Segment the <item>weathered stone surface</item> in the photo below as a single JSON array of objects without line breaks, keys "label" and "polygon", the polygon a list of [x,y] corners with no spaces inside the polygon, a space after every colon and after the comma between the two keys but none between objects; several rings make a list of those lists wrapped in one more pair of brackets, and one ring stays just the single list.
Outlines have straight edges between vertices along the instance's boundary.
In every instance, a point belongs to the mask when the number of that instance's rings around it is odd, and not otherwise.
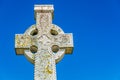
[{"label": "weathered stone surface", "polygon": [[53,24],[52,25],[53,9],[54,11],[53,5],[35,5],[35,9],[34,7],[35,13],[36,25],[32,25],[29,29],[28,28],[24,34],[17,34],[15,38],[15,43],[16,53],[19,54],[24,54],[29,61],[35,65],[34,76],[34,80],[56,80],[56,63],[58,63],[63,57],[65,53],[67,54],[72,52],[73,48],[73,41],[72,34],[65,34],[61,28]]}]

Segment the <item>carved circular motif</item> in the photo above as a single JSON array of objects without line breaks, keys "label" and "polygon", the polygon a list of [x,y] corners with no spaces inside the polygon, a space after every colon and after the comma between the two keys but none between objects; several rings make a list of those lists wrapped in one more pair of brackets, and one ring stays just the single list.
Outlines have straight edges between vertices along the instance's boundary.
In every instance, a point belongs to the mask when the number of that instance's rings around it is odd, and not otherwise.
[{"label": "carved circular motif", "polygon": [[[51,45],[53,44],[50,44],[55,42],[52,42],[52,37],[55,35],[55,36],[60,34],[64,34],[63,30],[59,27],[57,25],[51,24],[51,27],[52,33],[51,30],[49,34],[44,34],[40,36],[39,37],[39,33],[36,37],[32,36],[35,37],[32,39],[38,39],[33,41],[39,41],[37,42],[33,42],[36,47],[37,45],[39,50],[39,48],[38,43],[43,46],[40,47],[48,47],[48,46],[52,48],[54,49],[52,49],[53,53],[56,52],[56,54],[53,54],[55,59],[56,63],[60,61],[63,57],[65,52],[65,49],[59,49],[58,47]],[[24,54],[29,61],[34,64],[35,59],[34,56],[36,54],[33,53],[29,50],[25,50],[25,53]],[[36,25],[33,25],[29,28],[28,28],[24,34],[30,35],[33,36],[31,34],[35,35],[39,32],[36,30]],[[36,50],[38,49],[34,47],[33,49],[32,47],[32,50]],[[51,35],[51,33],[54,34],[54,35]]]}]

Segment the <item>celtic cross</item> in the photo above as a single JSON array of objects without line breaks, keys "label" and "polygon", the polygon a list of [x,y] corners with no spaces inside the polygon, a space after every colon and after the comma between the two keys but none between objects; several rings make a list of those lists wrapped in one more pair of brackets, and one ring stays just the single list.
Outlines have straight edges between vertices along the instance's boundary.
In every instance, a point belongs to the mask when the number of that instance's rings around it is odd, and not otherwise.
[{"label": "celtic cross", "polygon": [[31,26],[30,28],[26,30],[24,34],[16,34],[15,37],[15,47],[16,53],[17,55],[21,55],[24,54],[29,61],[35,65],[34,74],[34,80],[57,80],[56,77],[56,63],[60,61],[63,58],[64,54],[68,54],[72,53],[73,47],[73,41],[72,34],[65,34],[61,28],[56,25],[52,24],[53,12],[54,10],[53,5],[35,5],[34,10],[35,12],[35,16],[36,24]]}]

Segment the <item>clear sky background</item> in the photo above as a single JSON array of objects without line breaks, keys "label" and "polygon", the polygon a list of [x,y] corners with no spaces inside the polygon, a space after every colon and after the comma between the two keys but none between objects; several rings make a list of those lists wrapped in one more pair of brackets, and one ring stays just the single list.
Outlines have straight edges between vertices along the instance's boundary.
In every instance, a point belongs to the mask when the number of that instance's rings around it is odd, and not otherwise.
[{"label": "clear sky background", "polygon": [[55,9],[54,14],[54,18],[53,23],[58,25],[59,26],[67,33],[73,33],[74,35],[74,50],[72,55],[65,55],[62,61],[57,64],[57,76],[58,80],[120,80],[120,1],[118,0],[0,0],[0,80],[33,80],[33,76],[34,66],[23,56],[17,56],[14,49],[14,40],[15,34],[20,33],[24,33],[27,28],[33,24],[35,24],[34,17],[34,4],[40,4],[38,3],[47,4],[53,4]]}]

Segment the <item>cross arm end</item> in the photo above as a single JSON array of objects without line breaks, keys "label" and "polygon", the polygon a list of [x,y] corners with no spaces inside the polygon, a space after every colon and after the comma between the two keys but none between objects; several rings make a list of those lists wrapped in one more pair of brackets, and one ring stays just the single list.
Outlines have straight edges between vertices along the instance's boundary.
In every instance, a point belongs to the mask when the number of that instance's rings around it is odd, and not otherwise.
[{"label": "cross arm end", "polygon": [[73,43],[73,34],[72,33],[68,33],[66,34],[60,34],[54,38],[54,40],[55,44],[59,46],[61,49],[65,49],[65,53],[67,54],[71,54],[73,51],[73,46],[74,48]]},{"label": "cross arm end", "polygon": [[66,42],[65,53],[68,54],[72,54],[73,52],[74,47],[73,42],[73,34],[72,33],[68,33],[67,35],[66,33],[66,38],[69,40]]},{"label": "cross arm end", "polygon": [[17,55],[21,55],[24,54],[24,50],[30,49],[29,48],[29,46],[31,42],[31,39],[29,35],[20,34],[16,34],[15,37],[15,50]]}]

